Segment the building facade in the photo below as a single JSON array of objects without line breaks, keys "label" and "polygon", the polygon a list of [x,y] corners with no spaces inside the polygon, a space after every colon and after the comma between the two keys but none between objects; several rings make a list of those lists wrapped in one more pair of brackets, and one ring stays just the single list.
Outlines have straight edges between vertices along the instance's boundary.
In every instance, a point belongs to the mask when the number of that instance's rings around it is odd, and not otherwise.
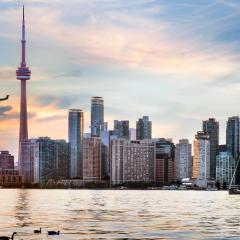
[{"label": "building facade", "polygon": [[190,144],[188,139],[181,139],[177,145],[176,143],[175,154],[175,176],[176,180],[180,180],[184,178],[191,178],[192,176],[192,145]]},{"label": "building facade", "polygon": [[83,175],[83,158],[82,145],[84,126],[84,114],[82,110],[78,109],[71,109],[70,111],[69,109],[68,126],[68,136],[70,147],[70,153],[71,157],[70,164],[70,177],[73,178],[78,178],[82,179]]},{"label": "building facade", "polygon": [[69,177],[70,157],[70,151],[69,144],[64,140],[53,140],[47,137],[41,137],[37,139],[30,139],[22,143],[24,166],[25,166],[24,170],[23,183],[28,184],[38,183],[42,184],[46,183],[50,179],[64,179]]},{"label": "building facade", "polygon": [[53,140],[47,137],[38,138],[34,145],[34,183],[46,184],[49,179],[53,179],[55,180],[68,178],[69,174],[69,165],[70,155],[69,144],[64,140]]},{"label": "building facade", "polygon": [[124,139],[112,139],[111,142],[111,150],[110,155],[111,153],[111,184],[115,185],[124,183],[129,182],[155,182],[155,144],[151,141],[132,141]]},{"label": "building facade", "polygon": [[64,140],[54,140],[54,150],[55,160],[56,174],[57,178],[61,179],[65,179],[70,177],[70,170],[69,172],[70,166],[70,158],[71,160],[70,153],[70,144],[68,143]]},{"label": "building facade", "polygon": [[102,154],[101,149],[102,151],[101,139],[98,137],[93,137],[89,138],[84,138],[83,141],[83,181],[86,182],[98,182],[102,180]]},{"label": "building facade", "polygon": [[210,177],[210,144],[209,135],[203,131],[199,131],[195,137],[194,144],[194,148],[193,167],[193,178],[198,180],[199,184],[199,186],[203,187],[207,186],[207,181]]},{"label": "building facade", "polygon": [[[235,160],[237,165],[240,149],[240,123],[239,116],[228,117],[226,132],[226,140],[227,148],[230,152]],[[236,184],[240,184],[240,164],[239,164],[237,169],[235,178]]]},{"label": "building facade", "polygon": [[[228,185],[231,183],[235,169],[236,165],[236,161],[232,156],[231,152],[229,151],[228,150],[226,145],[221,145],[220,144],[219,149],[216,159],[216,180],[220,182],[221,185],[225,184]],[[235,180],[233,180],[233,185],[235,182]]]},{"label": "building facade", "polygon": [[203,121],[203,131],[207,133],[209,135],[210,147],[210,178],[216,179],[216,158],[218,149],[219,141],[219,123],[213,118],[209,118],[209,120]]},{"label": "building facade", "polygon": [[104,101],[102,97],[92,97],[91,100],[91,136],[94,137],[100,137],[100,134],[103,129],[104,129]]},{"label": "building facade", "polygon": [[18,170],[10,169],[0,169],[0,186],[9,187],[20,187],[22,185],[23,181],[23,179],[21,175],[19,175],[19,171]]},{"label": "building facade", "polygon": [[23,176],[23,182],[26,184],[32,184],[34,181],[34,167],[35,149],[35,144],[37,141],[37,139],[30,139],[21,142],[22,156],[22,167],[21,173]]},{"label": "building facade", "polygon": [[10,151],[0,151],[0,169],[14,169],[14,156],[13,156],[8,152]]},{"label": "building facade", "polygon": [[123,138],[128,139],[130,138],[129,121],[127,120],[118,121],[120,120],[114,120],[114,128],[113,132],[115,133],[112,133],[118,137],[119,138]]},{"label": "building facade", "polygon": [[157,184],[163,185],[167,185],[174,181],[175,180],[174,171],[174,159],[175,147],[172,141],[167,139],[161,138],[155,140],[156,156],[156,166],[155,170],[156,180]]},{"label": "building facade", "polygon": [[143,116],[143,117],[139,119],[136,123],[136,138],[137,140],[150,139],[152,138],[152,123],[153,122],[149,121],[149,117],[147,116]]}]

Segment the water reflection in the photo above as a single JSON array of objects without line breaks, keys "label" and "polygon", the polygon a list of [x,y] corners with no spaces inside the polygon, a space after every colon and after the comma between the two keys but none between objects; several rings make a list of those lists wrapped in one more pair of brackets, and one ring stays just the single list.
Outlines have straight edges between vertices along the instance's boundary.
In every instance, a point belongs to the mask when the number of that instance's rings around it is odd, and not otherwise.
[{"label": "water reflection", "polygon": [[29,208],[29,191],[27,190],[17,189],[16,197],[16,201],[14,215],[17,221],[16,222],[16,226],[19,227],[24,227],[28,226],[32,224],[31,219],[31,217]]},{"label": "water reflection", "polygon": [[[113,191],[109,190],[105,191],[77,190],[28,190],[20,189],[12,190],[0,189],[0,236],[15,231],[19,232],[16,239],[32,240],[39,239],[64,239],[68,240],[91,239],[182,239],[239,239],[240,223],[240,200],[234,196],[228,196],[226,192],[205,192],[183,191]],[[61,235],[57,237],[47,237],[46,230],[61,230]],[[43,227],[43,233],[40,235],[34,235],[32,230]]]}]

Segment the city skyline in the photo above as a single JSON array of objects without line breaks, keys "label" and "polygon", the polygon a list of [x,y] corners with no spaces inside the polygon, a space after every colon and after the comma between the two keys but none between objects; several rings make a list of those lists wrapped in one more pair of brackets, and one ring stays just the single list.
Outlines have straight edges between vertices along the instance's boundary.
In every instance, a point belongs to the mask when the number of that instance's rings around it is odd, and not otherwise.
[{"label": "city skyline", "polygon": [[[169,34],[175,27],[173,16],[167,15],[173,6],[165,1],[158,2],[143,0],[125,4],[120,1],[104,1],[101,5],[97,0],[85,5],[79,0],[75,6],[84,6],[85,14],[81,11],[70,14],[75,5],[72,0],[66,9],[63,1],[54,1],[50,4],[40,0],[33,3],[29,1],[20,1],[26,3],[27,11],[28,37],[28,61],[33,71],[33,81],[28,85],[29,95],[29,138],[47,135],[52,138],[61,138],[67,139],[67,116],[69,108],[80,108],[84,110],[86,123],[85,131],[90,132],[90,97],[97,95],[103,97],[105,101],[105,117],[112,129],[114,119],[130,119],[130,127],[135,127],[135,123],[138,118],[144,115],[149,115],[153,123],[153,137],[168,137],[173,138],[175,143],[179,138],[188,138],[192,142],[195,132],[201,129],[202,121],[214,116],[220,123],[221,144],[225,142],[225,123],[228,117],[238,115],[237,55],[234,51],[234,44],[239,36],[224,36],[232,39],[232,41],[220,41],[214,45],[210,45],[212,35],[203,40],[201,35],[204,23],[200,23],[200,31],[196,38],[195,45],[188,45],[185,37],[195,30],[189,29],[181,36],[171,38]],[[14,77],[15,69],[18,64],[18,55],[20,51],[19,40],[20,18],[20,2],[8,1],[3,1],[0,6],[3,13],[0,19],[0,23],[5,23],[0,32],[4,56],[0,61],[1,85],[1,93],[11,93],[10,101],[1,103],[0,110],[0,142],[2,150],[6,149],[15,155],[17,151],[19,104],[19,84]],[[234,1],[212,1],[212,4],[204,6],[203,13],[209,13],[216,11],[211,23],[224,21],[217,16],[224,10],[224,17],[234,9]],[[176,8],[177,18],[188,15],[179,3]],[[65,31],[72,37],[75,32],[80,43],[72,39],[68,40],[63,36]],[[200,1],[193,4],[189,3],[184,6],[195,11]],[[126,11],[127,9],[137,17],[135,21],[131,22]],[[129,32],[135,29],[136,36],[129,37]],[[116,19],[116,10],[119,10],[120,19]],[[178,45],[174,47],[174,39],[179,39]],[[180,26],[186,26],[185,21],[179,22]],[[116,35],[112,41],[110,32]],[[142,33],[148,28],[146,36]],[[42,10],[46,15],[41,18]],[[213,99],[214,94],[220,97]],[[71,51],[76,48],[78,53]],[[220,30],[214,25],[219,34]],[[228,18],[235,19],[233,15]],[[114,54],[111,58],[109,52]],[[152,52],[158,49],[156,53]],[[214,83],[216,79],[220,80]]]}]

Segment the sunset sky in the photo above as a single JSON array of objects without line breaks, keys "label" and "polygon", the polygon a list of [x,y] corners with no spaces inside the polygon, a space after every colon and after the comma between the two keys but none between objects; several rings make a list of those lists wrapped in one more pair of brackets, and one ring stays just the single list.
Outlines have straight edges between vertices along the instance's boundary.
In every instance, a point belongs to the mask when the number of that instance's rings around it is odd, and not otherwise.
[{"label": "sunset sky", "polygon": [[240,7],[239,0],[96,0],[28,0],[24,1],[10,0],[0,0],[0,96],[11,95],[9,101],[0,103],[0,150],[10,150],[16,157],[18,144],[20,82],[16,79],[15,72],[20,62],[20,49],[22,5],[25,3],[27,48],[27,63],[33,73],[28,85],[29,137],[48,136],[55,139],[67,139],[67,116],[69,108],[81,108],[85,113],[85,131],[89,132],[90,98],[95,95],[105,97],[105,119],[111,127],[114,119],[124,120],[129,118],[131,127],[135,127],[136,119],[148,114],[153,122],[153,137],[167,137],[177,141],[181,138],[188,138],[192,141],[196,132],[201,129],[202,121],[214,116],[220,123],[220,141],[225,144],[225,131],[227,116],[239,115],[240,107]]}]

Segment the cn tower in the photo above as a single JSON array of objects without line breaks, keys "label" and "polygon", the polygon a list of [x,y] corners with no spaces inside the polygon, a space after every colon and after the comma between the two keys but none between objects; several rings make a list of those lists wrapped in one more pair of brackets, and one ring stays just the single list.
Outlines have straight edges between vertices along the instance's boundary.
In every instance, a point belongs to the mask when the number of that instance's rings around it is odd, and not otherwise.
[{"label": "cn tower", "polygon": [[30,78],[31,72],[27,66],[26,63],[26,49],[25,28],[25,21],[24,10],[24,6],[23,7],[22,26],[22,30],[21,51],[21,60],[20,67],[17,69],[16,74],[17,79],[21,81],[21,93],[20,114],[20,120],[19,141],[19,168],[21,175],[23,172],[23,163],[21,147],[21,143],[26,140],[28,139],[28,130],[27,109],[27,91],[26,86],[27,80],[31,79]]}]

